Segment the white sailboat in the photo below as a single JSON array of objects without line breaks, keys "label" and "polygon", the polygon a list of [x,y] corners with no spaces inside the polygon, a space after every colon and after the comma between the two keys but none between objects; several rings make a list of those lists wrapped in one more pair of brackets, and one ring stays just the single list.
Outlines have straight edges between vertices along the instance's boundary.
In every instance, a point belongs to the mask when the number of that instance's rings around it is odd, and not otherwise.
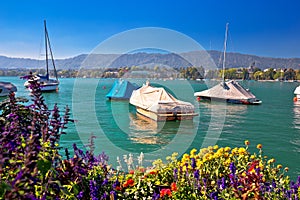
[{"label": "white sailboat", "polygon": [[[46,75],[35,75],[34,74],[33,79],[37,80],[40,85],[40,87],[41,91],[45,92],[58,91],[59,82],[58,80],[57,73],[54,60],[49,37],[46,25],[46,21],[44,20],[45,41],[45,51],[46,59],[45,57],[46,65]],[[54,73],[55,79],[50,79],[49,75],[50,75],[49,71],[49,67],[50,63],[52,64]],[[24,83],[24,86],[28,88],[30,84],[30,80],[29,80]],[[51,61],[49,64],[48,52],[49,54],[50,52]]]},{"label": "white sailboat", "polygon": [[223,58],[223,66],[222,82],[219,84],[209,89],[202,91],[194,93],[194,96],[198,98],[197,99],[198,101],[203,100],[218,100],[225,101],[229,103],[238,104],[251,104],[255,105],[260,104],[263,102],[259,100],[249,91],[251,90],[247,89],[246,89],[242,87],[239,83],[233,80],[230,80],[225,82],[225,75],[224,77],[225,68],[226,50],[227,44],[228,26],[228,22],[226,25]]}]

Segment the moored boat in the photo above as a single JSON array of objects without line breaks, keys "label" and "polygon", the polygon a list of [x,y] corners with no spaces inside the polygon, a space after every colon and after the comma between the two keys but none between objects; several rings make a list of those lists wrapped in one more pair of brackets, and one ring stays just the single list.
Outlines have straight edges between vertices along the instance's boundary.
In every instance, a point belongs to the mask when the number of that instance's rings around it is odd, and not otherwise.
[{"label": "moored boat", "polygon": [[223,79],[221,83],[209,89],[202,91],[193,93],[195,97],[196,96],[198,101],[203,100],[218,100],[225,101],[228,103],[238,104],[257,105],[261,104],[262,102],[261,100],[257,99],[255,95],[251,93],[249,89],[246,89],[237,82],[233,80],[232,80],[225,82],[225,75],[224,77],[225,69],[225,64],[226,52],[227,42],[228,28],[228,24],[227,22],[226,26],[223,57],[223,70],[222,79]]},{"label": "moored boat", "polygon": [[294,96],[294,101],[300,101],[300,86],[296,87],[296,89],[294,90],[295,98]]},{"label": "moored boat", "polygon": [[[50,41],[46,25],[46,21],[44,21],[45,39],[45,46],[46,64],[46,75],[33,75],[32,78],[36,80],[40,85],[40,87],[41,91],[45,92],[58,91],[58,89],[59,83],[56,69],[52,51],[50,43]],[[53,68],[55,79],[50,79],[49,74],[49,67],[48,50],[49,52],[51,57],[51,61]],[[25,87],[31,89],[29,88],[30,82],[30,80],[29,80],[24,83],[24,85]]]},{"label": "moored boat", "polygon": [[243,87],[237,82],[233,80],[231,80],[226,82],[222,83],[219,84],[207,90],[206,90],[199,92],[194,93],[194,96],[196,96],[198,101],[205,100],[225,101],[228,103],[238,104],[257,105],[262,103],[261,101],[257,99],[255,95],[251,93],[249,89],[246,89]]},{"label": "moored boat", "polygon": [[106,96],[109,100],[129,100],[133,91],[137,89],[138,89],[138,85],[134,83],[132,83],[126,80],[120,79],[119,79],[115,81],[111,89]]},{"label": "moored boat", "polygon": [[129,101],[133,105],[136,107],[136,111],[140,114],[149,118],[155,121],[164,121],[185,120],[191,120],[198,115],[194,110],[195,110],[194,106],[191,103],[178,100],[170,94],[162,87],[153,87],[149,85],[149,82],[148,82],[140,88],[136,90],[134,90]]},{"label": "moored boat", "polygon": [[2,82],[1,80],[0,85],[0,97],[8,96],[10,93],[11,92],[15,92],[17,91],[17,87],[13,84],[9,82]]}]

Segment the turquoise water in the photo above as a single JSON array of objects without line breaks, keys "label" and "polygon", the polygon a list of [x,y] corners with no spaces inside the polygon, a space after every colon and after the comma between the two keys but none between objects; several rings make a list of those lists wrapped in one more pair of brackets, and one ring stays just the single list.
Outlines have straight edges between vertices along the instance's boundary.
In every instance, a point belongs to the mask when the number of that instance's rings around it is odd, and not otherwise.
[{"label": "turquoise water", "polygon": [[[145,162],[158,158],[163,158],[175,151],[181,154],[193,148],[199,148],[216,144],[220,146],[244,146],[244,140],[250,140],[250,151],[256,151],[256,145],[261,142],[265,154],[276,158],[277,162],[290,168],[289,175],[294,178],[300,174],[300,103],[293,103],[293,91],[300,83],[276,82],[261,82],[251,81],[240,83],[250,89],[257,97],[263,101],[262,105],[256,106],[221,104],[216,102],[208,103],[198,103],[193,96],[193,90],[198,91],[206,89],[208,84],[214,86],[215,82],[160,81],[153,81],[157,85],[163,85],[181,100],[189,101],[195,105],[199,114],[193,121],[179,122],[156,123],[136,115],[135,108],[126,101],[107,101],[105,97],[113,83],[114,79],[61,79],[60,91],[56,93],[45,93],[44,97],[50,108],[57,102],[62,111],[67,104],[71,109],[72,117],[76,120],[75,124],[69,124],[67,130],[68,134],[63,136],[61,146],[70,147],[75,143],[82,147],[87,144],[91,133],[97,137],[95,143],[97,153],[105,152],[109,155],[111,163],[116,164],[116,157],[131,153],[136,157],[140,152],[145,152]],[[23,81],[16,77],[1,77],[0,80],[13,82],[18,88],[17,96],[23,96],[30,98],[29,93],[23,87]],[[141,85],[145,80],[133,80]]]}]

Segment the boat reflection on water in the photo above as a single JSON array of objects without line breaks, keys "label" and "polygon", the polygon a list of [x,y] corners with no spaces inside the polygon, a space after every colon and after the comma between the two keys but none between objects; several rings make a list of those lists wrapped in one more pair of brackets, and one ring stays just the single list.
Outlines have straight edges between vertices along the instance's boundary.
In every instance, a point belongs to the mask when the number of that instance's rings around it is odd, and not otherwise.
[{"label": "boat reflection on water", "polygon": [[158,122],[148,118],[138,113],[134,114],[133,113],[129,113],[130,122],[129,127],[130,130],[128,134],[129,139],[137,143],[144,144],[153,144],[151,145],[159,144],[163,145],[168,143],[172,141],[176,134],[189,134],[194,129],[194,125],[192,120],[182,121],[178,121]]},{"label": "boat reflection on water", "polygon": [[[294,104],[293,113],[294,111],[294,118],[293,122],[295,129],[296,129],[300,130],[300,101],[295,101]],[[297,136],[295,136],[293,140],[290,141],[292,144],[296,146],[296,151],[299,152],[300,152],[300,137],[298,133]]]},{"label": "boat reflection on water", "polygon": [[294,104],[293,113],[294,111],[294,119],[293,123],[295,128],[298,129],[300,129],[300,101],[295,101]]}]

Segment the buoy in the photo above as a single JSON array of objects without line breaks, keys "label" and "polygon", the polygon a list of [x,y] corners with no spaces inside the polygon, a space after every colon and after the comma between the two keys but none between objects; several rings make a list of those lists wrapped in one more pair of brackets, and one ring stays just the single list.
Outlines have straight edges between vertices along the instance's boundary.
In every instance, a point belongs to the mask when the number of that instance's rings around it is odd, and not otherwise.
[{"label": "buoy", "polygon": [[198,95],[197,100],[198,101],[202,100],[201,99]]},{"label": "buoy", "polygon": [[295,102],[298,100],[297,97],[294,97],[293,100]]}]

